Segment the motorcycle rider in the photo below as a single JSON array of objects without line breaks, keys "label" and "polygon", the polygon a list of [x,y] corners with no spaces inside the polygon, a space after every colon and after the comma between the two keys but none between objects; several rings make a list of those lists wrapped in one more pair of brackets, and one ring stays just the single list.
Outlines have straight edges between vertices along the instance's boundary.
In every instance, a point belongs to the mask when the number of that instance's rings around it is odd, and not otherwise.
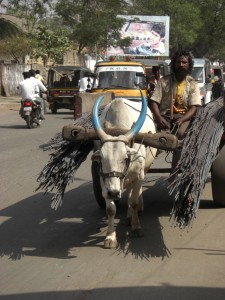
[{"label": "motorcycle rider", "polygon": [[42,120],[46,119],[44,117],[45,107],[43,98],[41,97],[41,93],[45,93],[47,90],[47,89],[44,85],[39,79],[35,78],[36,74],[35,70],[31,69],[29,70],[30,76],[30,81],[33,82],[33,83],[35,87],[35,95],[33,100],[40,104],[41,110],[41,118]]},{"label": "motorcycle rider", "polygon": [[35,75],[36,73],[35,78],[40,80],[43,84],[45,84],[44,81],[44,79],[40,73],[40,70],[36,70],[35,73]]},{"label": "motorcycle rider", "polygon": [[[30,101],[36,102],[40,104],[42,103],[38,100],[37,99],[37,95],[36,86],[32,79],[31,78],[30,72],[23,72],[23,74],[24,80],[20,82],[18,87],[22,100],[23,101],[28,100],[32,100]],[[44,116],[41,116],[41,120],[43,117]]]}]

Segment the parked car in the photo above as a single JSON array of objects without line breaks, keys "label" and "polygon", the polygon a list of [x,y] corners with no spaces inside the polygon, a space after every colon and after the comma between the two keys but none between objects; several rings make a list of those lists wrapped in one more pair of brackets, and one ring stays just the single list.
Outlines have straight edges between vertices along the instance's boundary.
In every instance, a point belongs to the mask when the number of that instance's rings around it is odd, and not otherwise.
[{"label": "parked car", "polygon": [[75,96],[79,94],[79,80],[85,76],[86,72],[90,72],[91,71],[87,68],[75,66],[56,66],[49,69],[48,73],[47,84],[48,93],[47,94],[47,101],[49,104],[49,108],[53,114],[56,114],[58,110],[63,108],[66,109],[74,110],[75,102],[76,97]]}]

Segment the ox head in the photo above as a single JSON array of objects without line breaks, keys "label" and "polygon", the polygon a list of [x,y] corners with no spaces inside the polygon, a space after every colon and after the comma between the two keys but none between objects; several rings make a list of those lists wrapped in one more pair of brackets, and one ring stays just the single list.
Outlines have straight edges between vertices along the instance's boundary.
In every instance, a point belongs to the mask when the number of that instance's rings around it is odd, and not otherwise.
[{"label": "ox head", "polygon": [[109,199],[116,200],[121,198],[121,194],[123,189],[124,178],[125,178],[132,164],[133,173],[137,172],[137,176],[144,168],[144,159],[135,149],[128,147],[129,141],[134,138],[141,128],[145,120],[147,109],[147,103],[142,93],[142,109],[139,117],[137,121],[130,130],[126,133],[117,137],[112,136],[107,134],[102,127],[98,114],[98,110],[103,97],[99,97],[95,103],[92,114],[93,126],[99,139],[101,140],[101,146],[99,150],[94,153],[92,159],[98,160],[100,166],[100,170],[101,180],[105,182],[102,185],[102,189],[103,197]]},{"label": "ox head", "polygon": [[[146,117],[147,109],[147,102],[142,92],[141,90],[142,107],[141,112],[139,117],[137,121],[128,132],[124,135],[127,139],[128,143],[131,139],[134,139],[136,135],[137,135],[141,128],[144,123]],[[104,131],[104,130],[101,125],[98,114],[98,110],[101,103],[103,99],[103,96],[100,96],[96,101],[92,111],[92,116],[93,126],[100,140],[103,141],[107,139],[109,137],[108,136]]]}]

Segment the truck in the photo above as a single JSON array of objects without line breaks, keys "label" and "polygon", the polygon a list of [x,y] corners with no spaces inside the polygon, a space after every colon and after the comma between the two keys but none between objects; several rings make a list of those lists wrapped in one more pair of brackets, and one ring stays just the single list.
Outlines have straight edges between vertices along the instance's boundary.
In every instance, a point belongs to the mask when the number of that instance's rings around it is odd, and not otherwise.
[{"label": "truck", "polygon": [[211,65],[209,59],[205,58],[195,58],[194,61],[194,66],[192,70],[191,74],[193,77],[198,83],[200,90],[201,99],[202,105],[205,105],[213,100],[212,93],[212,84],[211,79],[212,81],[211,69]]}]

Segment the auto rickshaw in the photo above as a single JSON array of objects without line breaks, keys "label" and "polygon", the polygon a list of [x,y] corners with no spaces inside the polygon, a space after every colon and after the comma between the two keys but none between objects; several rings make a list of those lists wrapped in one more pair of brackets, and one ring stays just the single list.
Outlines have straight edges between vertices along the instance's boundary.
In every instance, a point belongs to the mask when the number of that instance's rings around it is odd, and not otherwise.
[{"label": "auto rickshaw", "polygon": [[49,108],[53,114],[56,114],[58,109],[67,109],[74,110],[75,100],[75,96],[79,94],[79,80],[84,77],[86,72],[90,72],[91,71],[87,68],[75,66],[56,66],[50,68],[48,72],[47,87],[48,91],[47,96],[47,101],[49,104]]}]

